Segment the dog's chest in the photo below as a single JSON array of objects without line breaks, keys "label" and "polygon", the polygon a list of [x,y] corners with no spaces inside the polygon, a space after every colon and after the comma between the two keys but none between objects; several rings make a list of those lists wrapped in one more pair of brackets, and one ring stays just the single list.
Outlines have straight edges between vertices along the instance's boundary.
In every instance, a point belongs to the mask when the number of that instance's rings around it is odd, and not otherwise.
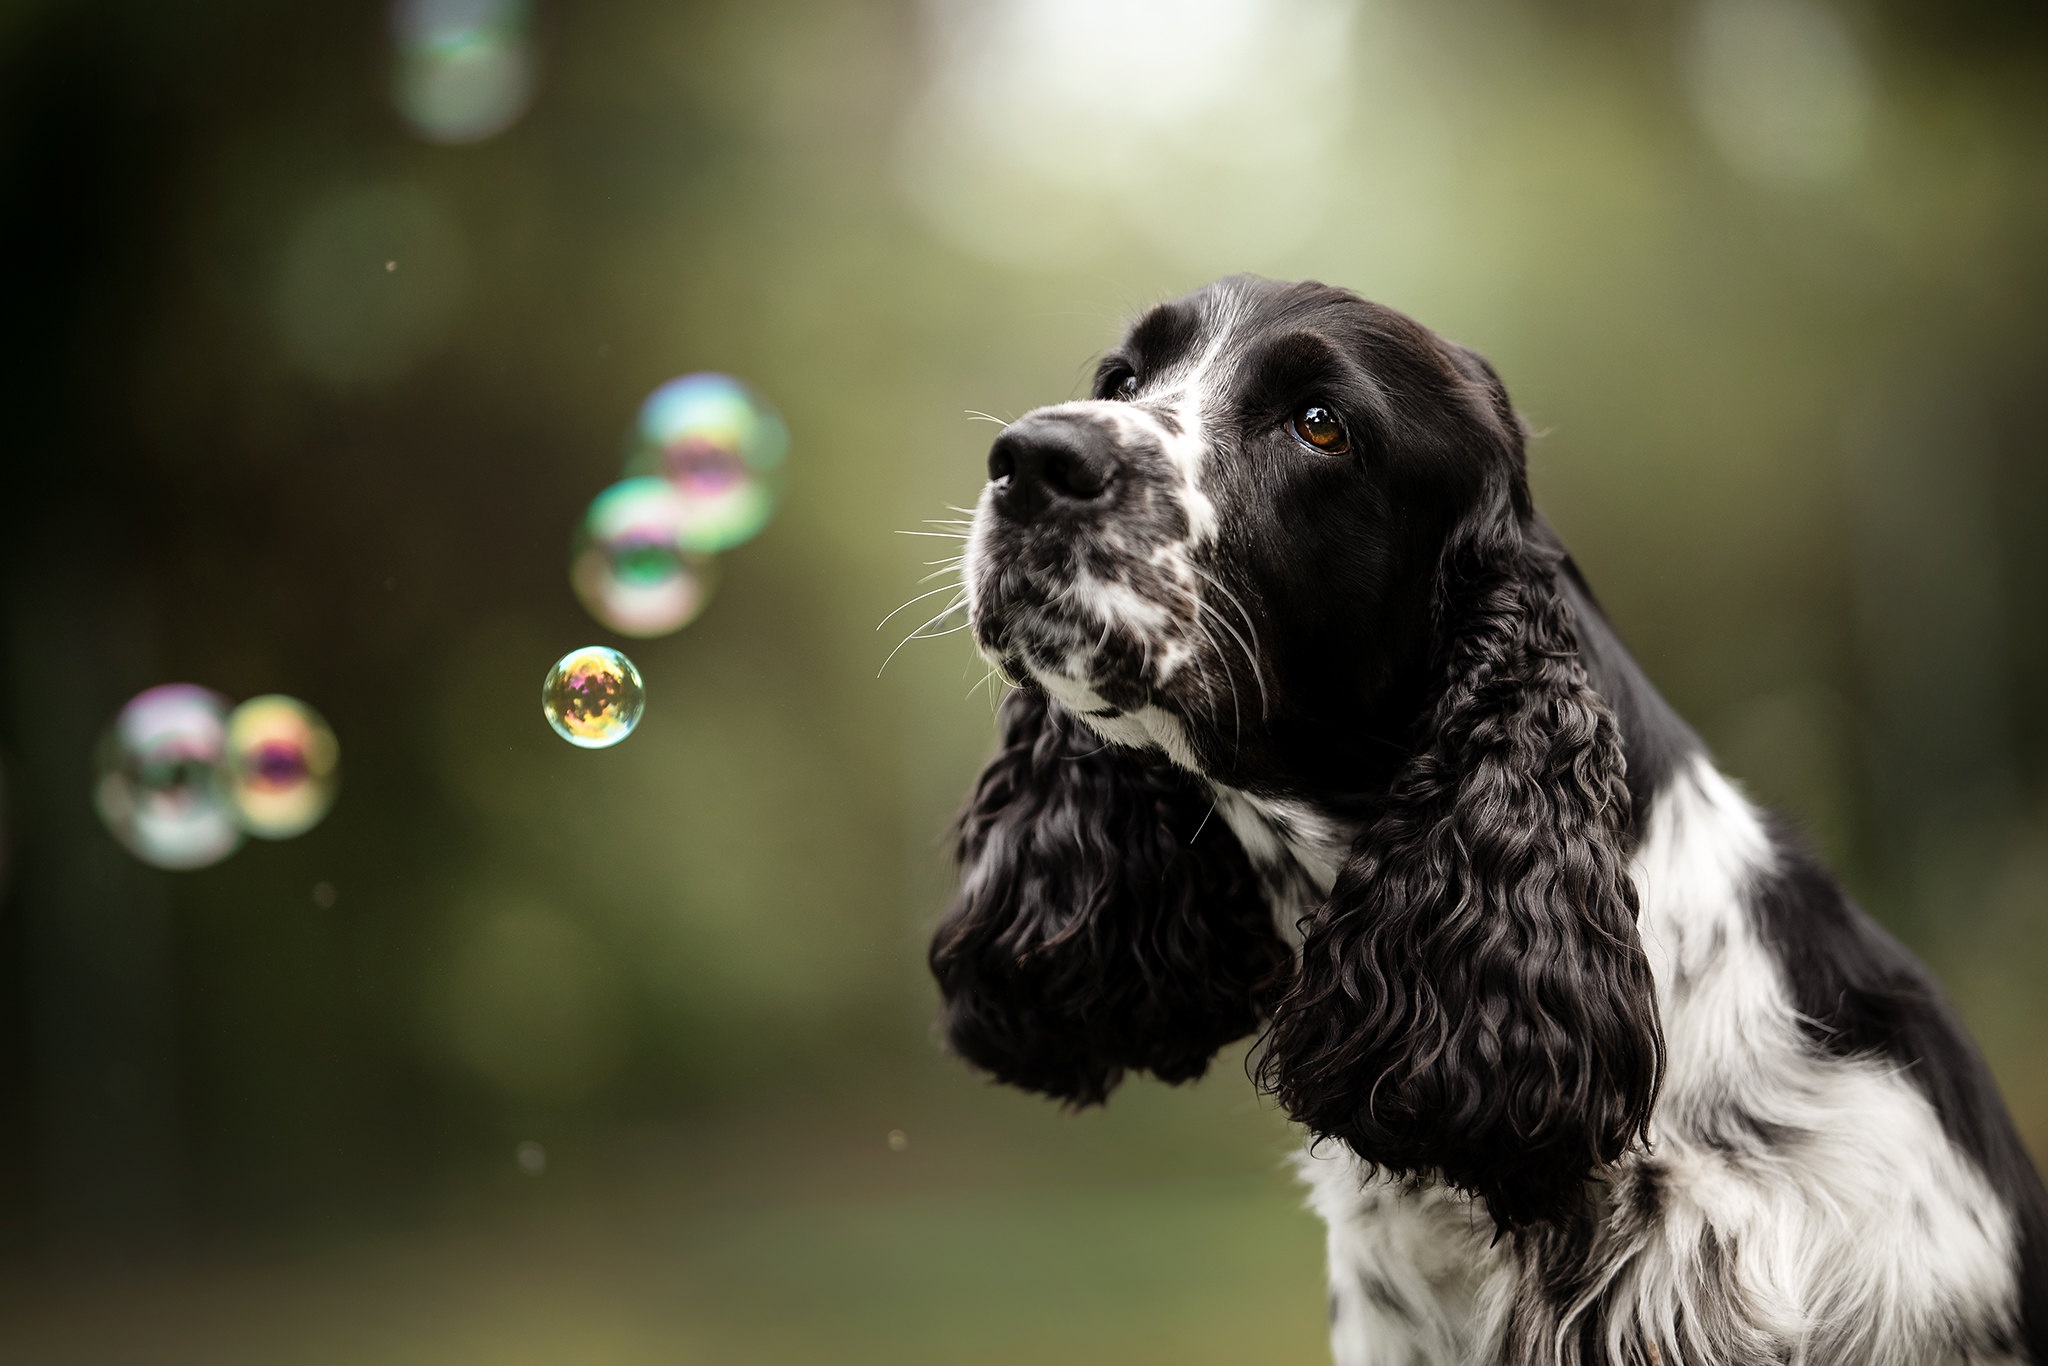
[{"label": "dog's chest", "polygon": [[1487,1306],[1500,1304],[1513,1273],[1487,1213],[1471,1199],[1434,1183],[1403,1183],[1375,1175],[1338,1144],[1310,1145],[1298,1159],[1299,1174],[1310,1189],[1310,1205],[1327,1222],[1331,1336],[1334,1359],[1342,1366],[1464,1366],[1482,1356],[1489,1333]]},{"label": "dog's chest", "polygon": [[1326,814],[1304,801],[1258,796],[1212,781],[1216,815],[1227,822],[1259,876],[1268,903],[1283,934],[1292,939],[1298,935],[1298,923],[1327,896],[1348,855],[1358,831],[1355,824]]}]

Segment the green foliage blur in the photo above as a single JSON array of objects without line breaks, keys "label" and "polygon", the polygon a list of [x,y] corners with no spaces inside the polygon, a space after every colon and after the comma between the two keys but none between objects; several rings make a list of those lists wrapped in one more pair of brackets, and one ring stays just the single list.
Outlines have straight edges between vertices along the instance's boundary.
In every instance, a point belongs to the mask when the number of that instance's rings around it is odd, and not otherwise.
[{"label": "green foliage blur", "polygon": [[[2048,1151],[2048,447],[2048,28],[2028,8],[1911,0],[902,0],[545,0],[533,10],[531,106],[494,137],[434,142],[395,110],[392,25],[378,3],[0,3],[0,345],[0,1358],[25,1362],[1205,1362],[1323,1360],[1319,1238],[1284,1170],[1291,1137],[1227,1055],[1192,1089],[1137,1083],[1082,1117],[985,1087],[935,1045],[922,940],[949,892],[943,827],[991,741],[992,684],[959,633],[898,643],[947,600],[890,614],[956,546],[931,523],[973,503],[994,418],[1072,396],[1125,316],[1231,271],[1326,278],[1401,308],[1492,357],[1534,428],[1537,495],[1651,674],[1749,790],[1802,821],[1863,901],[1936,966],[1978,1033],[2037,1152]],[[581,613],[564,574],[571,525],[617,469],[636,404],[659,381],[699,368],[739,374],[778,404],[793,435],[787,502],[765,535],[726,556],[710,610],[674,637],[622,642]],[[101,829],[89,804],[93,742],[126,697],[169,680],[306,698],[342,739],[341,803],[313,833],[183,875],[137,865]],[[572,750],[540,718],[539,681],[555,657],[588,642],[625,647],[648,682],[646,720],[617,750]]]}]

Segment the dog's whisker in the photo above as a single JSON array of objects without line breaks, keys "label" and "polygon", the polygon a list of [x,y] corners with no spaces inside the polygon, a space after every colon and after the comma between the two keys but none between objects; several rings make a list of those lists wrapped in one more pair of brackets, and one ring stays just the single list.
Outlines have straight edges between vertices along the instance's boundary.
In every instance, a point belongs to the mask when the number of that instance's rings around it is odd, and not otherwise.
[{"label": "dog's whisker", "polygon": [[[1201,622],[1199,614],[1193,623],[1214,652],[1225,681],[1229,684],[1228,692],[1233,714],[1233,752],[1241,752],[1242,730],[1238,691],[1235,679],[1228,667],[1219,643]],[[1194,659],[1198,675],[1213,695],[1216,691],[1214,683],[1210,681],[1207,670],[1198,654]]]},{"label": "dog's whisker", "polygon": [[955,591],[956,585],[946,584],[906,601],[878,622],[876,628],[877,632],[892,619],[917,603],[946,592]]},{"label": "dog's whisker", "polygon": [[[964,591],[943,610],[926,621],[901,640],[885,659],[877,674],[879,679],[898,652],[913,639],[929,639],[937,637],[922,635],[928,628],[942,621],[967,603]],[[967,628],[968,623],[951,631],[936,633],[943,636]]]},{"label": "dog's whisker", "polygon": [[1005,420],[986,413],[975,410],[964,410],[966,416],[970,419],[992,423],[1001,428],[1007,428],[1011,423]]},{"label": "dog's whisker", "polygon": [[[1198,620],[1204,612],[1217,623],[1235,642],[1246,658],[1260,692],[1261,702],[1260,719],[1266,719],[1270,713],[1269,701],[1264,684],[1263,672],[1252,649],[1226,617],[1213,607],[1197,598]],[[1220,642],[1216,644],[1220,653]]]},{"label": "dog's whisker", "polygon": [[[1256,647],[1258,639],[1256,628],[1248,611],[1235,593],[1219,579],[1191,561],[1187,563],[1195,573],[1225,596],[1238,612],[1250,637],[1249,644],[1214,608],[1210,609],[1231,633],[1245,653],[1261,695],[1261,719],[1270,717],[1270,701],[1259,653]],[[1197,594],[1198,608],[1206,605]]]},{"label": "dog's whisker", "polygon": [[967,533],[925,531],[898,529],[895,534],[910,536],[932,537],[959,540],[963,542],[971,538]]},{"label": "dog's whisker", "polygon": [[[970,688],[963,700],[971,699],[976,691],[988,686],[998,676],[998,671],[995,667],[991,666],[974,686]],[[993,691],[990,698],[994,696]]]},{"label": "dog's whisker", "polygon": [[928,640],[959,633],[970,628],[971,623],[964,622],[959,625],[939,631],[926,631],[923,627],[908,639]]}]

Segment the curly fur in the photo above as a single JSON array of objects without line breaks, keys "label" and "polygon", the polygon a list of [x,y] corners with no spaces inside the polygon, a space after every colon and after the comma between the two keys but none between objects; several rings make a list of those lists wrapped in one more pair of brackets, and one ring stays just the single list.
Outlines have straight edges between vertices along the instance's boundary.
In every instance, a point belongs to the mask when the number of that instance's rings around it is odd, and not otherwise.
[{"label": "curly fur", "polygon": [[1440,1174],[1450,1185],[1480,1196],[1504,1227],[1558,1217],[1578,1207],[1585,1181],[1646,1131],[1663,1056],[1649,968],[1636,934],[1636,893],[1626,871],[1630,802],[1614,719],[1589,686],[1555,582],[1555,559],[1528,543],[1505,495],[1494,512],[1447,548],[1438,593],[1447,682],[1423,721],[1416,749],[1322,905],[1305,922],[1300,973],[1276,1013],[1259,1077],[1314,1135],[1342,1140],[1365,1159],[1402,1175]]},{"label": "curly fur", "polygon": [[1001,1080],[1078,1105],[1100,1104],[1130,1068],[1176,1083],[1200,1077],[1217,1049],[1256,1030],[1291,965],[1249,863],[1198,787],[1162,759],[1113,751],[1037,690],[1019,688],[1003,702],[1001,751],[984,771],[956,824],[963,889],[934,935],[929,962],[945,999],[944,1032],[956,1053]]}]

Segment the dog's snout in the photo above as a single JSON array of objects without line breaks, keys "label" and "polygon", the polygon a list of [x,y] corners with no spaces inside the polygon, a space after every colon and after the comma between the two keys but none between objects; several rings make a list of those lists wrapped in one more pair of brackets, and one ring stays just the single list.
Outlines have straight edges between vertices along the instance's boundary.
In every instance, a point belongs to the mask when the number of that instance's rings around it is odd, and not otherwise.
[{"label": "dog's snout", "polygon": [[987,466],[999,509],[1014,521],[1029,521],[1053,507],[1085,505],[1101,497],[1115,478],[1119,463],[1109,435],[1089,424],[1066,421],[1025,420],[1013,424],[992,444]]}]

